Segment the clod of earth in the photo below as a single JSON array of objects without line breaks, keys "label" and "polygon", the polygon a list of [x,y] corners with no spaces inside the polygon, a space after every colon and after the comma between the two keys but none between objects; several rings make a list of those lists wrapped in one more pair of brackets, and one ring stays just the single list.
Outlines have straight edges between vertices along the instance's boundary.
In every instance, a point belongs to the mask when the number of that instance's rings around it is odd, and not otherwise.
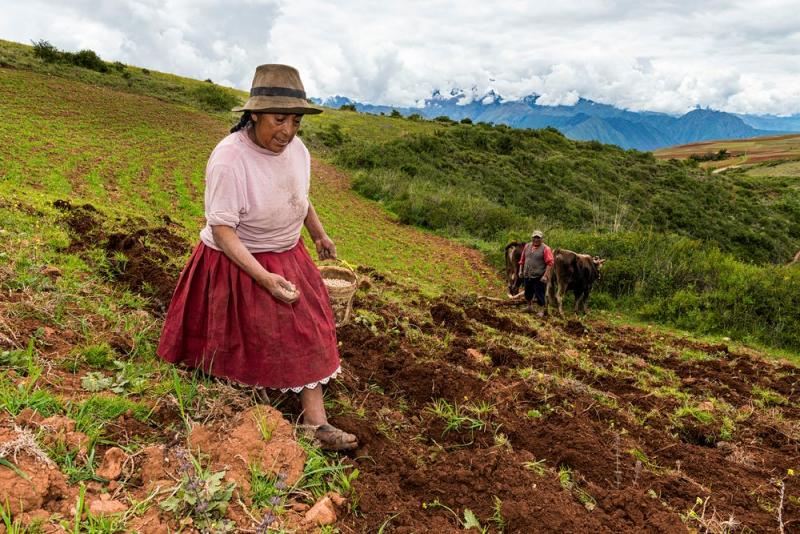
[{"label": "clod of earth", "polygon": [[334,504],[332,500],[329,496],[325,496],[315,503],[305,514],[304,521],[311,524],[315,524],[319,526],[323,526],[332,524],[336,522],[337,516]]},{"label": "clod of earth", "polygon": [[112,447],[105,452],[101,466],[94,472],[98,476],[110,480],[116,480],[121,476],[123,464],[127,458],[127,455],[120,449],[116,447]]}]

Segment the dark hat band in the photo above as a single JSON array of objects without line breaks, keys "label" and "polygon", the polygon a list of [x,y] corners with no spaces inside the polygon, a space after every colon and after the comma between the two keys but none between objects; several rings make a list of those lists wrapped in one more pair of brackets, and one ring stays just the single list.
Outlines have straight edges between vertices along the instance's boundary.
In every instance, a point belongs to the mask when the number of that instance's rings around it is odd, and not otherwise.
[{"label": "dark hat band", "polygon": [[262,86],[258,87],[253,87],[250,91],[250,96],[258,96],[281,97],[289,97],[305,99],[306,95],[304,91],[285,87],[271,87]]}]

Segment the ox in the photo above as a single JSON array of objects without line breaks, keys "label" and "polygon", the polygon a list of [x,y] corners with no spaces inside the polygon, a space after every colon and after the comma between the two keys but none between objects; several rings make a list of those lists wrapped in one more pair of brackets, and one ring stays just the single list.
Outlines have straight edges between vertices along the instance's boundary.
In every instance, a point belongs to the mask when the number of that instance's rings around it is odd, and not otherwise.
[{"label": "ox", "polygon": [[547,283],[548,307],[553,300],[557,302],[559,314],[563,317],[563,310],[562,306],[564,294],[569,290],[573,290],[575,297],[575,314],[582,310],[586,314],[586,304],[589,293],[593,285],[600,277],[600,268],[606,260],[584,254],[580,254],[564,249],[555,249],[554,254],[554,265],[553,272]]},{"label": "ox", "polygon": [[787,264],[790,265],[800,264],[800,249],[795,255],[792,260]]},{"label": "ox", "polygon": [[505,248],[505,256],[506,276],[508,287],[509,297],[515,297],[520,291],[523,280],[519,275],[519,264],[525,243],[517,242],[510,242]]}]

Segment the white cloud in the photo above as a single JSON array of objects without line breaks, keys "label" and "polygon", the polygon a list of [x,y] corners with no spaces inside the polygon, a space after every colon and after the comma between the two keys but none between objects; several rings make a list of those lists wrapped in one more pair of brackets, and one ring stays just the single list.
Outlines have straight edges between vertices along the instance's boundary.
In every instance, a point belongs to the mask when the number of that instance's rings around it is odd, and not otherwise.
[{"label": "white cloud", "polygon": [[790,0],[693,2],[688,0],[623,1],[581,0],[558,2],[444,2],[440,0],[377,3],[358,0],[323,2],[316,0],[240,0],[213,2],[209,0],[132,0],[113,2],[35,0],[4,8],[0,26],[0,36],[24,42],[42,37],[65,49],[92,48],[106,58],[249,88],[255,65],[267,62],[291,63],[300,69],[308,93],[322,98],[338,94],[367,102],[410,106],[438,89],[447,95],[454,86],[464,90],[465,98],[482,98],[491,88],[508,100],[538,93],[542,103],[565,104],[582,97],[631,109],[682,113],[697,105],[738,112],[800,113],[800,32],[796,27],[796,3]]}]

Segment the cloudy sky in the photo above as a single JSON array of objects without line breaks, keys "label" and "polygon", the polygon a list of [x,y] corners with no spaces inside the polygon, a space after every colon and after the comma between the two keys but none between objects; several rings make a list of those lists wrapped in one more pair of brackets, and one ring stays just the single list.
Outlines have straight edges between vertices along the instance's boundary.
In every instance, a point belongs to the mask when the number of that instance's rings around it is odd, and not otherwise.
[{"label": "cloudy sky", "polygon": [[437,0],[393,2],[289,0],[73,0],[69,2],[41,0],[0,0],[0,38],[23,42],[44,39],[65,50],[92,49],[109,59],[249,89],[255,65],[276,62],[298,66],[310,96],[344,95],[363,102],[408,106],[437,90],[460,88],[479,98],[492,88],[509,101],[533,93],[541,95],[540,103],[569,104],[582,97],[630,109],[683,113],[698,105],[733,112],[787,114],[800,112],[800,29],[798,0],[719,1],[665,0],[487,2],[467,0],[447,2]]}]

